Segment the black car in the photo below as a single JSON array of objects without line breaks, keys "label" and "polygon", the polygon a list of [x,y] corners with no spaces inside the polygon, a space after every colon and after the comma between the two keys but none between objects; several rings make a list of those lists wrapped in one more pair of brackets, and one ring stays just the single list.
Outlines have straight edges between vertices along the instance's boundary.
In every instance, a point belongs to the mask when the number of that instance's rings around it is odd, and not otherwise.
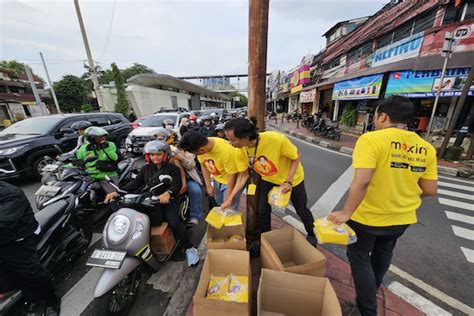
[{"label": "black car", "polygon": [[31,176],[40,177],[40,171],[49,162],[44,156],[54,157],[63,152],[67,152],[71,150],[76,146],[78,135],[70,128],[73,123],[83,120],[91,122],[94,126],[98,126],[106,129],[109,133],[109,140],[115,142],[118,147],[124,148],[126,137],[132,129],[129,125],[127,120],[123,115],[115,113],[90,113],[86,114],[64,114],[36,117],[23,120],[12,125],[0,132],[0,179],[19,178],[17,177]]}]

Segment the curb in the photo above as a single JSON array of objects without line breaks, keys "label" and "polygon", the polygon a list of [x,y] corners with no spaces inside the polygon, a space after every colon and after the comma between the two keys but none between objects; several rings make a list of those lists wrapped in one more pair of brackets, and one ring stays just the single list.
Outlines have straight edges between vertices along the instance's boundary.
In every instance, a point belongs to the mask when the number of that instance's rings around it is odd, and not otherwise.
[{"label": "curb", "polygon": [[[287,129],[282,129],[277,126],[273,123],[267,122],[268,126],[279,131],[300,139],[307,141],[325,148],[347,154],[352,155],[354,149],[349,147],[334,145],[336,144],[323,140],[319,140],[315,138],[308,136],[303,135],[291,130]],[[438,173],[444,175],[452,176],[457,177],[459,169],[457,168],[442,166],[438,165]]]}]

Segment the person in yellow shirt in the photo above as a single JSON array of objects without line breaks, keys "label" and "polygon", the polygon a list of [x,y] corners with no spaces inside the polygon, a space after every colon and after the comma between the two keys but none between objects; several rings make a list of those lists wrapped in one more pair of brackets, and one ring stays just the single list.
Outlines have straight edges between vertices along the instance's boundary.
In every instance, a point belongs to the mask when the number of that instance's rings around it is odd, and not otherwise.
[{"label": "person in yellow shirt", "polygon": [[414,106],[406,97],[394,96],[385,100],[377,107],[374,118],[376,131],[364,134],[357,141],[353,155],[353,166],[355,173],[349,191],[349,195],[342,210],[331,213],[327,218],[337,224],[347,223],[357,234],[357,242],[348,246],[347,253],[351,266],[357,296],[356,307],[362,315],[377,316],[376,294],[391,263],[392,255],[397,239],[404,233],[408,226],[417,222],[416,211],[421,204],[421,196],[437,195],[437,169],[436,152],[432,145],[425,141],[415,133],[407,130],[414,117]]},{"label": "person in yellow shirt", "polygon": [[280,133],[270,131],[258,133],[255,123],[245,118],[236,118],[227,122],[225,126],[225,134],[232,146],[238,149],[235,153],[237,168],[240,172],[234,191],[240,190],[246,183],[249,177],[249,169],[260,174],[258,205],[260,229],[262,233],[271,230],[271,207],[268,201],[268,194],[274,186],[280,186],[283,193],[291,192],[291,201],[303,223],[308,235],[307,239],[316,246],[316,239],[313,229],[313,217],[307,206],[307,195],[304,183],[304,171],[300,159],[300,154],[297,148],[287,137]]},{"label": "person in yellow shirt", "polygon": [[[207,193],[210,197],[214,197],[215,201],[223,208],[231,208],[237,210],[239,205],[240,196],[241,190],[232,194],[236,179],[239,172],[234,157],[234,153],[235,149],[224,139],[217,137],[207,137],[195,131],[190,131],[184,134],[179,144],[180,148],[196,155],[201,165]],[[227,202],[222,206],[224,200]]]}]

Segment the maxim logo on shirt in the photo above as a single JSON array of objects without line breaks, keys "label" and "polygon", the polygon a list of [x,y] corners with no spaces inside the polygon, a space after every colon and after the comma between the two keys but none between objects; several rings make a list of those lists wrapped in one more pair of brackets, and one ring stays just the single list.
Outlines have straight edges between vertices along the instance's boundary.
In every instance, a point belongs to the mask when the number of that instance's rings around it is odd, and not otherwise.
[{"label": "maxim logo on shirt", "polygon": [[425,157],[428,153],[428,151],[426,147],[415,145],[410,146],[407,144],[399,142],[392,141],[391,143],[391,147],[394,149],[398,150],[402,150],[406,152],[406,153],[421,154],[425,155]]}]

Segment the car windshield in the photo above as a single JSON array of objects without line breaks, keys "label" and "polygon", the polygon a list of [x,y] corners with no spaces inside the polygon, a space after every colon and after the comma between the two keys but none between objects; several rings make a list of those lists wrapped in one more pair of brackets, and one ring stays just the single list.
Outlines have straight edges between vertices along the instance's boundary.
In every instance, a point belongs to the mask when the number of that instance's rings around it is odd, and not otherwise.
[{"label": "car windshield", "polygon": [[165,119],[169,119],[173,120],[174,123],[176,123],[177,117],[177,115],[152,115],[154,116],[147,117],[143,122],[141,125],[141,127],[161,127],[163,122]]},{"label": "car windshield", "polygon": [[36,118],[31,118],[20,121],[8,127],[0,132],[0,135],[45,135],[49,133],[60,121],[64,119],[63,117],[34,117]]},{"label": "car windshield", "polygon": [[210,110],[206,110],[200,115],[203,116],[211,116],[213,113],[219,116],[222,116],[224,110],[222,109],[208,109]]}]

